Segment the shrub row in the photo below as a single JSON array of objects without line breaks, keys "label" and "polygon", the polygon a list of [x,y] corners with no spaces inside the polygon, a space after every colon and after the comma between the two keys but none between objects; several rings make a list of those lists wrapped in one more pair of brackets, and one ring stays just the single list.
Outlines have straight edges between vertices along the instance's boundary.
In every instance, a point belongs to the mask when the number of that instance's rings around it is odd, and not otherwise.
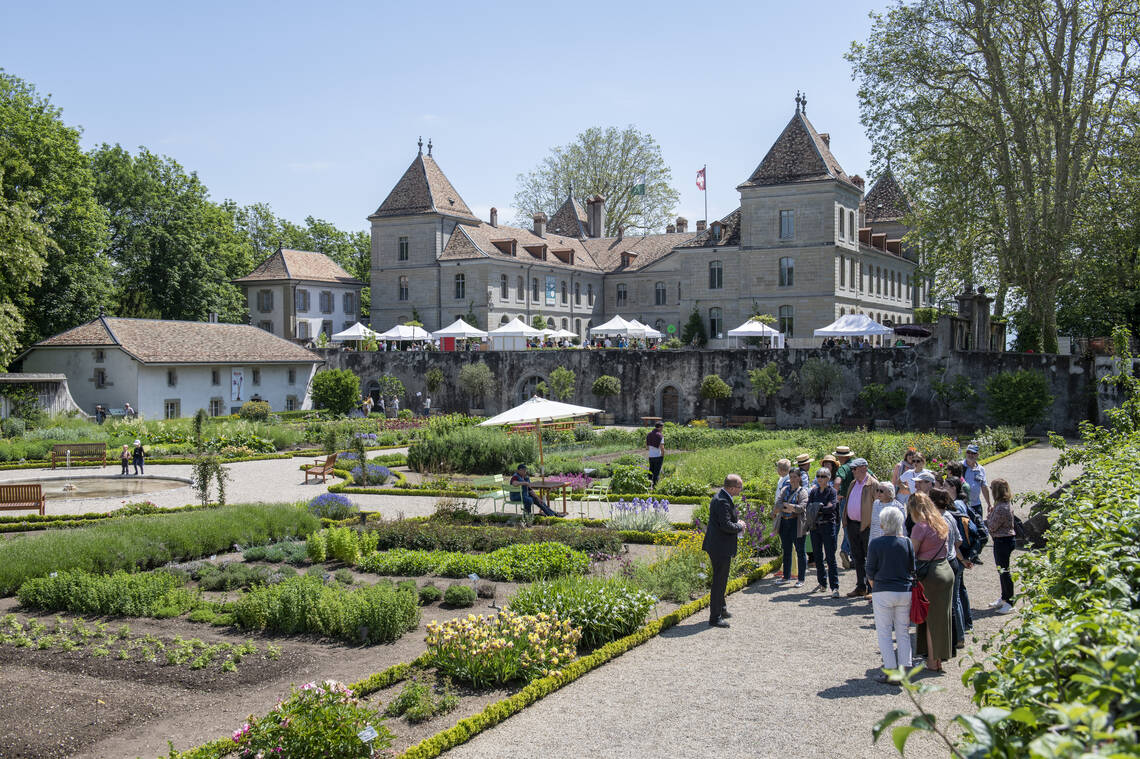
[{"label": "shrub row", "polygon": [[429,433],[412,442],[408,452],[408,466],[416,472],[457,472],[469,474],[496,474],[512,470],[520,463],[530,463],[537,459],[537,444],[533,435],[509,435],[498,428],[461,427],[442,434]]},{"label": "shrub row", "polygon": [[153,568],[177,560],[189,560],[232,549],[234,545],[249,546],[289,538],[304,537],[319,528],[318,520],[302,508],[292,504],[238,505],[167,515],[141,516],[112,520],[83,529],[52,531],[0,542],[0,595],[10,595],[29,579],[68,569],[80,569],[94,573]]},{"label": "shrub row", "polygon": [[[398,548],[430,551],[439,550],[458,552],[490,552],[510,545],[528,543],[557,542],[587,553],[615,553],[620,550],[622,541],[617,532],[603,529],[585,529],[579,526],[563,525],[524,527],[471,526],[455,525],[437,522],[415,522],[408,520],[368,524],[366,530],[369,549],[359,549],[358,554],[363,555],[374,550],[388,550]],[[309,540],[323,540],[329,531],[320,531]],[[331,554],[330,557],[351,563],[355,561]],[[358,532],[358,541],[364,537]]]},{"label": "shrub row", "polygon": [[582,635],[578,646],[585,650],[592,650],[615,639],[628,635],[643,625],[658,599],[626,580],[615,578],[590,578],[573,576],[530,584],[520,589],[509,603],[510,610],[525,615],[552,614],[561,620],[568,620]]},{"label": "shrub row", "polygon": [[238,627],[286,634],[313,633],[345,640],[373,643],[391,642],[418,626],[420,611],[418,595],[409,589],[398,589],[387,582],[350,590],[336,585],[327,585],[319,578],[307,575],[288,579],[274,585],[257,587],[243,594],[233,605],[234,620]]},{"label": "shrub row", "polygon": [[197,597],[184,587],[185,583],[181,577],[162,571],[132,574],[122,571],[109,575],[92,574],[81,570],[59,572],[53,576],[30,579],[21,585],[18,592],[20,603],[27,608],[97,615],[156,617],[174,617],[189,611],[197,601]]},{"label": "shrub row", "polygon": [[433,551],[414,551],[403,549],[369,553],[357,565],[360,570],[386,575],[419,576],[433,572],[444,577],[466,577],[473,573],[483,578],[512,582],[528,582],[574,574],[584,574],[589,567],[589,557],[584,553],[558,543],[540,543],[508,546],[490,553],[473,555],[459,552]]}]

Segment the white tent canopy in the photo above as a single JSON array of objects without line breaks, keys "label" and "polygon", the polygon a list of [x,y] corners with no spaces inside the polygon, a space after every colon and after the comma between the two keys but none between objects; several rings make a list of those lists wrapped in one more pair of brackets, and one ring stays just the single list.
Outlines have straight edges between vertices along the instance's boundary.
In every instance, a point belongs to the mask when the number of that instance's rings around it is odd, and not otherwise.
[{"label": "white tent canopy", "polygon": [[481,422],[479,426],[496,426],[527,423],[549,422],[557,420],[579,417],[602,412],[599,409],[574,405],[535,396],[520,405]]},{"label": "white tent canopy", "polygon": [[473,326],[463,319],[457,319],[454,323],[432,333],[432,337],[436,339],[445,338],[472,339],[487,337],[488,333]]},{"label": "white tent canopy", "polygon": [[543,335],[542,331],[529,326],[524,323],[517,317],[488,333],[492,337],[538,337]]},{"label": "white tent canopy", "polygon": [[738,338],[769,338],[772,342],[772,346],[778,348],[784,346],[784,335],[777,330],[756,319],[750,319],[737,327],[727,332],[727,337]]},{"label": "white tent canopy", "polygon": [[383,340],[400,341],[424,341],[429,340],[433,336],[421,327],[399,324],[380,334],[376,337]]},{"label": "white tent canopy", "polygon": [[358,322],[356,322],[350,327],[341,332],[332,335],[330,339],[339,342],[358,340],[363,340],[377,336],[376,332]]},{"label": "white tent canopy", "polygon": [[626,320],[618,315],[601,325],[591,328],[590,333],[591,336],[641,336],[644,330],[644,326],[639,330]]},{"label": "white tent canopy", "polygon": [[659,339],[664,337],[663,333],[635,319],[633,319],[628,322],[634,329],[639,331],[639,334],[635,333],[634,336],[644,337],[651,339]]},{"label": "white tent canopy", "polygon": [[551,337],[562,339],[562,338],[569,339],[575,338],[579,336],[575,333],[565,329],[559,329],[553,333]]},{"label": "white tent canopy", "polygon": [[831,324],[819,329],[814,330],[814,336],[819,337],[853,337],[860,336],[893,335],[893,330],[880,324],[863,314],[850,314],[841,317]]}]

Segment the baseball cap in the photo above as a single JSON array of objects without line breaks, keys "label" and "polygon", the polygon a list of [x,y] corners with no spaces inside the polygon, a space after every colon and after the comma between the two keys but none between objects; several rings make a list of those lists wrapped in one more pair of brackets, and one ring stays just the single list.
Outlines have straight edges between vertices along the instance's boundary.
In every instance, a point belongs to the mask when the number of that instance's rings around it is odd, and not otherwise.
[{"label": "baseball cap", "polygon": [[935,476],[930,471],[924,471],[915,476],[915,481],[920,481],[933,483],[936,482]]},{"label": "baseball cap", "polygon": [[851,463],[851,468],[865,467],[870,466],[865,458],[855,458]]},{"label": "baseball cap", "polygon": [[979,448],[976,443],[972,443],[967,446],[966,451],[968,453],[975,453],[975,454],[979,453]]}]

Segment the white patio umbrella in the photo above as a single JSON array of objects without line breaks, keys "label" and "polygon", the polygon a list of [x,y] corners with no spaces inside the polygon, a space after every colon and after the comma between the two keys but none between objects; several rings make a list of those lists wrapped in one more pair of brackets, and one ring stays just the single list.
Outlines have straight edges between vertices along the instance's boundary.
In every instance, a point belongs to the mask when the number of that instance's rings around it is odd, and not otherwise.
[{"label": "white patio umbrella", "polygon": [[356,322],[350,327],[341,332],[332,335],[330,339],[339,342],[364,340],[377,335],[376,332],[358,322]]},{"label": "white patio umbrella", "polygon": [[544,465],[542,438],[542,424],[556,420],[580,417],[602,412],[599,409],[574,405],[534,396],[532,398],[517,406],[481,422],[479,426],[499,426],[529,423],[534,423],[537,432],[540,457],[540,475],[543,475]]},{"label": "white patio umbrella", "polygon": [[381,333],[377,336],[380,339],[395,341],[424,341],[429,340],[433,336],[421,327],[398,324],[385,332]]},{"label": "white patio umbrella", "polygon": [[468,339],[483,338],[487,337],[488,333],[473,326],[463,319],[457,319],[454,323],[430,334],[436,339],[447,337],[462,339]]},{"label": "white patio umbrella", "polygon": [[752,318],[742,324],[738,327],[728,331],[727,336],[736,338],[763,337],[772,339],[774,347],[781,347],[784,340],[784,335],[777,330],[765,324],[757,319]]},{"label": "white patio umbrella", "polygon": [[601,325],[590,329],[590,335],[607,336],[632,336],[631,330],[635,330],[628,321],[618,315]]},{"label": "white patio umbrella", "polygon": [[842,337],[888,335],[893,334],[893,329],[880,324],[863,314],[849,314],[841,317],[830,325],[814,330],[814,337]]}]

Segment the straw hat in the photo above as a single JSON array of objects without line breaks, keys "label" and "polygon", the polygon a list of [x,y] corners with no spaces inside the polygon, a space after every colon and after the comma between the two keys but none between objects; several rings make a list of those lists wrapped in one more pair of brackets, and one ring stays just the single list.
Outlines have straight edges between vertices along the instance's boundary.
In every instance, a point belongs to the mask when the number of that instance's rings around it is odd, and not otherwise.
[{"label": "straw hat", "polygon": [[810,454],[806,453],[798,454],[795,460],[795,464],[797,468],[801,468],[805,465],[812,463],[813,459],[811,458]]},{"label": "straw hat", "polygon": [[836,447],[833,455],[837,457],[845,457],[849,458],[853,455],[851,449],[847,446],[841,445]]},{"label": "straw hat", "polygon": [[827,454],[821,458],[820,462],[821,464],[830,463],[836,464],[837,467],[839,463],[835,456],[831,454]]}]

